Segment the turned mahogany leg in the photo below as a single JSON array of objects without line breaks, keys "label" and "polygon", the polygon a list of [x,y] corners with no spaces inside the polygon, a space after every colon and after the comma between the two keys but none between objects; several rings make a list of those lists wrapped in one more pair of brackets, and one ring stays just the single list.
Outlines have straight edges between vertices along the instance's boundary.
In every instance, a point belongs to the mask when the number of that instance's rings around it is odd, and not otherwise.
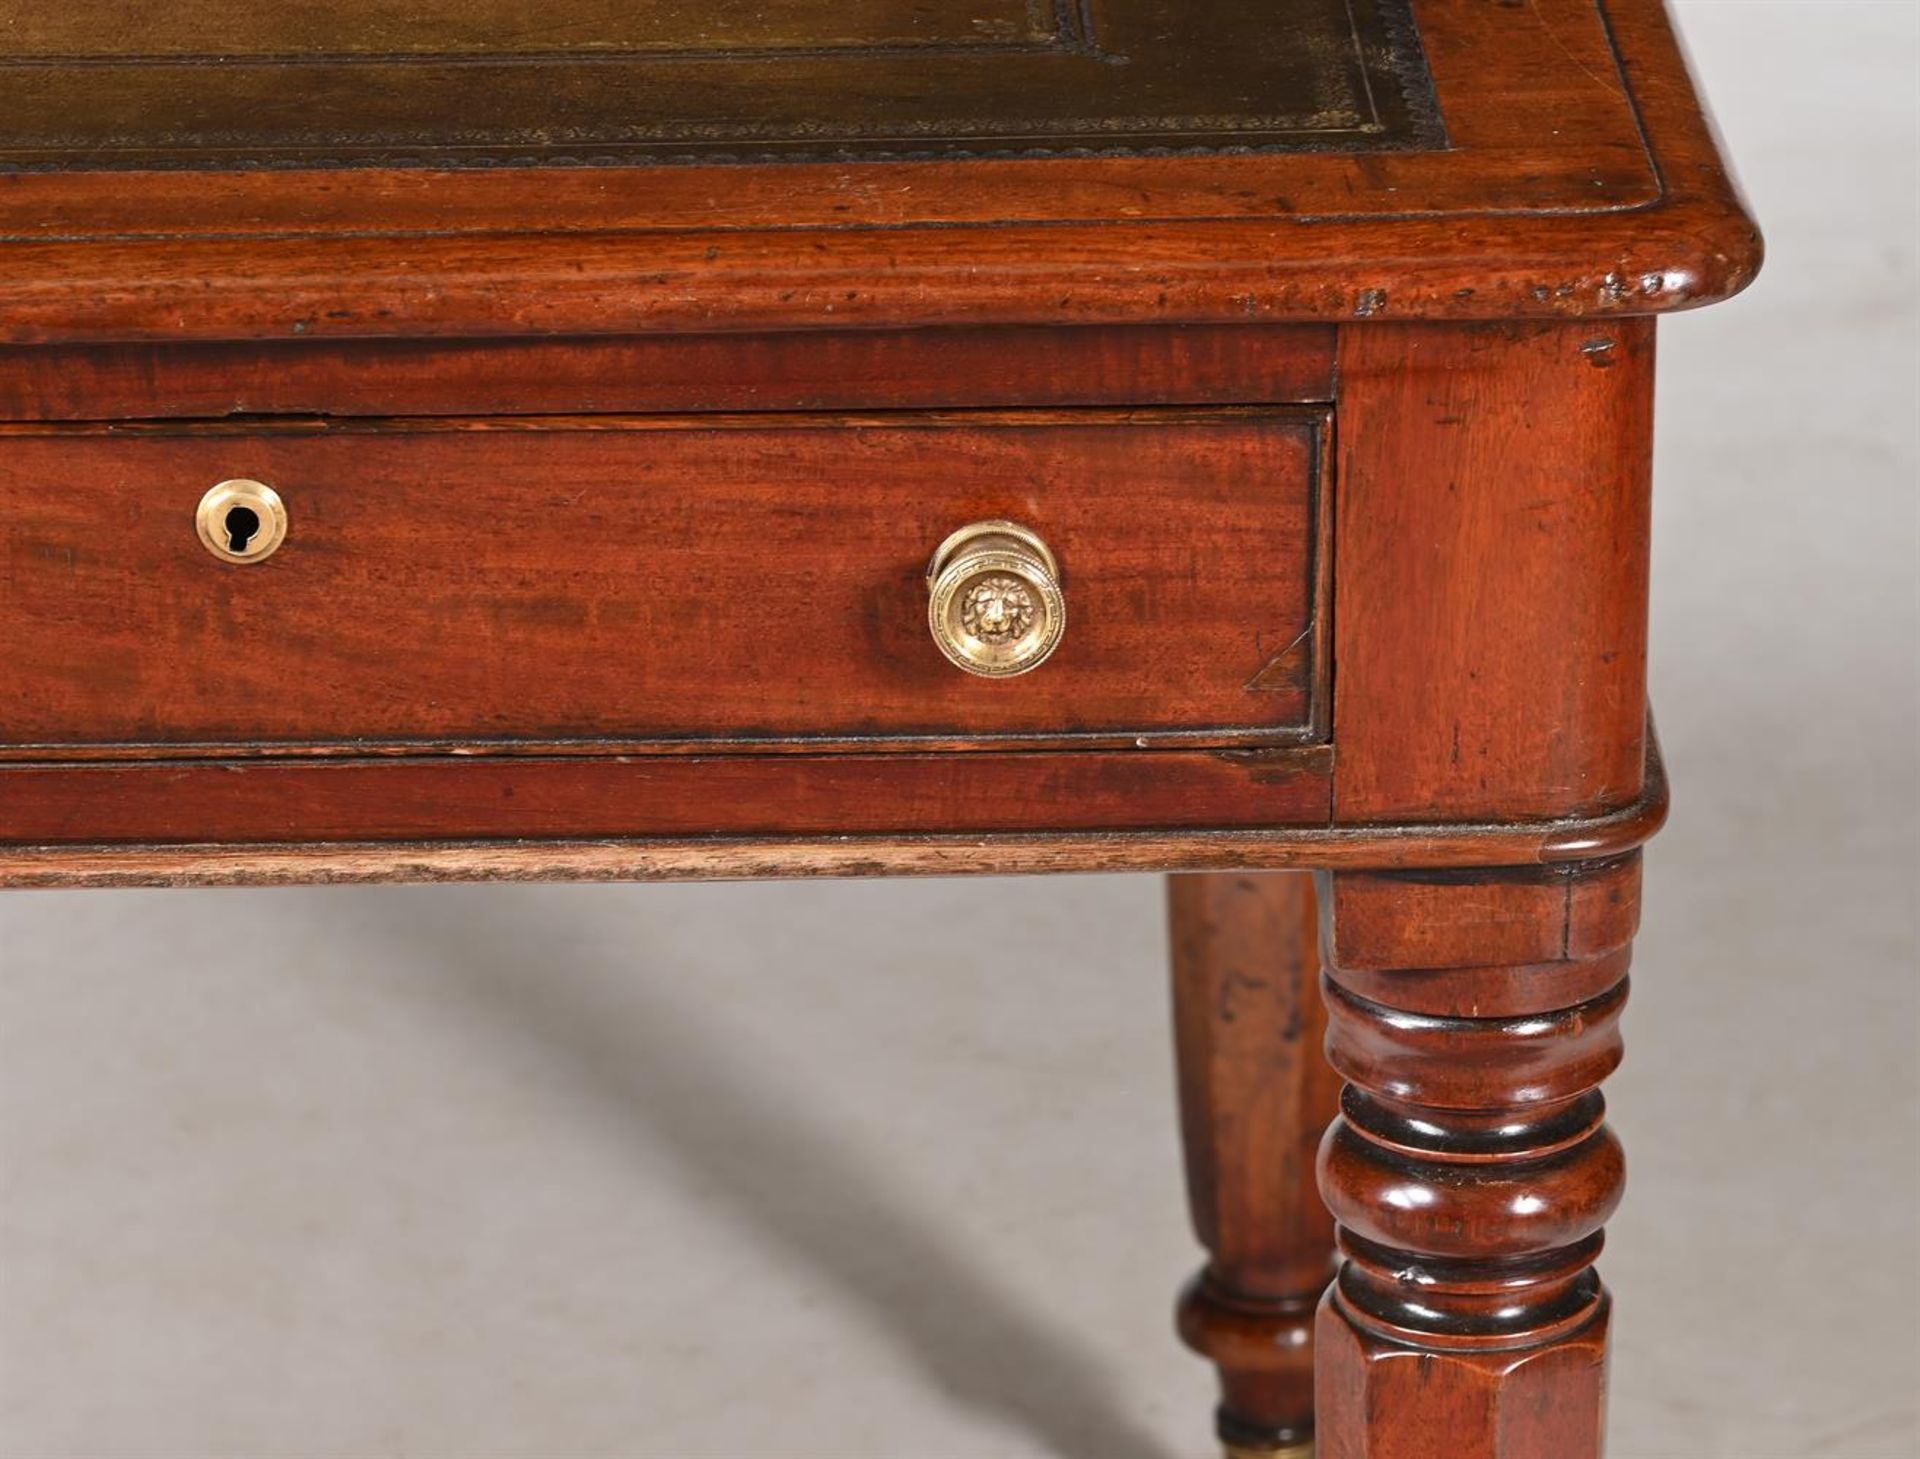
[{"label": "turned mahogany leg", "polygon": [[1212,1259],[1180,1299],[1179,1324],[1185,1341],[1219,1367],[1222,1389],[1217,1426],[1230,1456],[1264,1459],[1308,1453],[1313,1431],[1313,1312],[1332,1274],[1333,1226],[1314,1189],[1314,1152],[1335,1108],[1339,1085],[1324,1057],[1325,1012],[1319,993],[1318,920],[1312,877],[1303,873],[1182,875],[1169,878],[1176,1036],[1188,1183],[1195,1230]]},{"label": "turned mahogany leg", "polygon": [[1639,863],[1637,857],[1607,863],[1508,872],[1333,875],[1323,879],[1330,1059],[1348,1083],[1319,1157],[1320,1188],[1338,1223],[1343,1263],[1317,1322],[1320,1459],[1596,1459],[1603,1453],[1608,1297],[1593,1269],[1605,1221],[1623,1193],[1624,1165],[1597,1086],[1618,1064],[1629,947],[1638,916]]}]

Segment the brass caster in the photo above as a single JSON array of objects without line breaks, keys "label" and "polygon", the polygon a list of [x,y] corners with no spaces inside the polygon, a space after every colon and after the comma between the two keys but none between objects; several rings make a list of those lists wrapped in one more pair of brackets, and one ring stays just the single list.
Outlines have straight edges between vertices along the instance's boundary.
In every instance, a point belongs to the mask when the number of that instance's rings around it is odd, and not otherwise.
[{"label": "brass caster", "polygon": [[1225,1459],[1313,1459],[1314,1444],[1310,1440],[1304,1443],[1292,1444],[1277,1448],[1266,1447],[1252,1448],[1227,1444],[1224,1451]]}]

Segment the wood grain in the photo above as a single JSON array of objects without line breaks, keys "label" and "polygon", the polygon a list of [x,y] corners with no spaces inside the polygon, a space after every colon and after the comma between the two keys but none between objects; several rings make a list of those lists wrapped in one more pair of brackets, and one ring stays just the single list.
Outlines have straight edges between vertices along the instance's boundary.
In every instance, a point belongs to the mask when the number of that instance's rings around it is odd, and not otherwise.
[{"label": "wood grain", "polygon": [[1314,1187],[1315,1151],[1337,1108],[1339,1084],[1322,1052],[1327,1016],[1319,994],[1318,917],[1311,877],[1284,874],[1181,875],[1169,879],[1169,912],[1181,1113],[1189,1194],[1196,1234],[1211,1256],[1208,1265],[1183,1293],[1179,1327],[1188,1344],[1216,1363],[1223,1387],[1216,1428],[1227,1445],[1260,1450],[1303,1443],[1313,1435],[1312,1314],[1332,1274],[1333,1224]]},{"label": "wood grain", "polygon": [[1514,324],[1459,328],[1383,324],[1343,331],[1341,352],[1335,733],[1341,752],[1337,798],[1340,819],[1378,821],[1592,813],[1637,797],[1644,754],[1653,341],[1650,321],[1617,321],[1605,326]]},{"label": "wood grain", "polygon": [[1207,326],[1148,328],[1060,328],[841,331],[622,338],[328,341],[0,348],[0,419],[39,421],[230,417],[235,415],[470,416],[1102,406],[1309,404],[1333,399],[1334,330],[1321,326]]},{"label": "wood grain", "polygon": [[460,756],[359,761],[207,761],[12,765],[0,769],[0,844],[492,840],[505,849],[514,838],[810,836],[1327,824],[1329,787],[1323,751],[1308,749],[1258,752],[1098,751],[846,755],[581,757],[476,759]]},{"label": "wood grain", "polygon": [[[1539,871],[1357,876],[1324,878],[1328,1057],[1347,1083],[1341,1114],[1320,1148],[1319,1179],[1346,1259],[1319,1316],[1317,1395],[1323,1459],[1602,1459],[1609,1299],[1593,1269],[1603,1226],[1624,1191],[1624,1164],[1597,1086],[1621,1060],[1619,1017],[1627,995],[1626,950],[1637,920],[1639,858]],[[1434,1011],[1405,1010],[1376,979],[1350,984],[1347,966],[1451,970],[1460,1006]],[[1594,959],[1605,959],[1613,982],[1575,1002],[1542,1008],[1585,979]],[[1514,958],[1550,956],[1522,972]]]},{"label": "wood grain", "polygon": [[[536,841],[437,837],[413,843],[339,842],[132,844],[0,844],[0,886],[63,887],[322,884],[383,882],[716,880],[893,875],[1043,874],[1100,871],[1207,871],[1294,868],[1476,868],[1557,863],[1622,854],[1655,835],[1667,815],[1666,785],[1656,758],[1649,761],[1646,794],[1638,804],[1603,816],[1530,823],[1283,827],[1172,832],[1017,832],[959,836],[949,834],[580,839],[563,835]],[[1154,774],[1155,763],[1128,756],[1135,773]],[[0,806],[6,801],[7,771],[0,771]]]},{"label": "wood grain", "polygon": [[1180,323],[1638,314],[1710,302],[1742,289],[1760,265],[1760,239],[1724,169],[1659,0],[1539,0],[1522,7],[1419,0],[1415,7],[1452,145],[1430,152],[693,167],[178,174],[0,176],[0,281],[0,342],[606,334],[978,324]]},{"label": "wood grain", "polygon": [[[542,41],[522,0],[373,2],[348,30],[324,7],[28,7],[0,51],[0,232],[0,885],[32,887],[1188,871],[1171,889],[1178,1046],[1190,1199],[1209,1267],[1181,1302],[1182,1334],[1221,1370],[1220,1435],[1246,1453],[1318,1435],[1320,1459],[1600,1459],[1609,1301],[1593,1266],[1625,1177],[1598,1087],[1617,1062],[1644,842],[1667,808],[1644,692],[1653,314],[1725,298],[1752,279],[1762,253],[1658,0],[1410,0],[1418,45],[1387,0],[1352,0],[1364,44],[1328,40],[1347,0],[1111,0],[944,8],[896,0],[603,8]],[[999,515],[1037,527],[1064,561],[1068,636],[1040,673],[990,685],[948,668],[924,629],[925,560],[953,527]],[[292,514],[286,546],[258,568],[218,564],[195,540],[193,506],[214,481],[245,474],[277,485]],[[1310,1321],[1338,1220],[1339,1278]]]},{"label": "wood grain", "polygon": [[[10,631],[0,725],[13,746],[302,743],[701,740],[888,739],[1218,733],[1226,741],[1303,739],[1312,729],[1318,679],[1315,504],[1320,413],[1282,410],[1226,413],[674,418],[272,424],[108,431],[11,426],[0,437],[0,490]],[[974,679],[945,663],[927,631],[925,569],[933,548],[957,526],[1010,517],[1039,530],[1061,558],[1069,607],[1066,640],[1041,671],[1003,683]],[[206,488],[234,476],[267,481],[289,505],[286,545],[258,566],[222,564],[198,544],[192,513]]]},{"label": "wood grain", "polygon": [[1340,934],[1342,977],[1411,969],[1438,970],[1497,963],[1514,966],[1601,956],[1630,942],[1638,927],[1640,866],[1631,856],[1530,870],[1506,870],[1497,879],[1475,872],[1359,874],[1340,876],[1333,888],[1326,916]]}]

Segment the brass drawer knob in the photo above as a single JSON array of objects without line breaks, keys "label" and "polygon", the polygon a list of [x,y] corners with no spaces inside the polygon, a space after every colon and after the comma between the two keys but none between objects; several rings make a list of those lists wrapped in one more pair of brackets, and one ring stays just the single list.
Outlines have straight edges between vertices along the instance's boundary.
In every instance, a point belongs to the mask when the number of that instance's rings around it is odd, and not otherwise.
[{"label": "brass drawer knob", "polygon": [[970,673],[987,677],[1009,677],[1029,672],[1044,662],[1058,646],[1065,627],[1065,605],[1055,556],[1038,534],[1017,523],[999,520],[974,523],[952,534],[939,546],[928,569],[930,626],[935,643],[952,663]]},{"label": "brass drawer knob", "polygon": [[267,558],[283,543],[287,528],[287,513],[281,497],[270,487],[255,480],[235,479],[215,485],[203,496],[196,513],[196,527],[202,544],[215,556],[230,563],[257,563]]}]

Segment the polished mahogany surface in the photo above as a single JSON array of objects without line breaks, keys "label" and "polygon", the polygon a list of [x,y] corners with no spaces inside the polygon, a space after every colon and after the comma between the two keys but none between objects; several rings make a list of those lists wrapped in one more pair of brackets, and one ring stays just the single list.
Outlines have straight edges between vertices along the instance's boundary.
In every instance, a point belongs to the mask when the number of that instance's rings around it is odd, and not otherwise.
[{"label": "polished mahogany surface", "polygon": [[1144,0],[937,7],[873,0],[849,7],[654,5],[555,29],[500,1],[469,7],[371,6],[351,28],[339,7],[254,8],[207,0],[161,12],[124,0],[11,7],[0,57],[0,342],[651,333],[979,324],[1211,323],[1632,314],[1710,302],[1745,285],[1760,250],[1694,94],[1659,0],[1350,0]]},{"label": "polished mahogany surface", "polygon": [[1762,254],[1658,0],[720,0],[562,6],[521,0],[365,0],[349,5],[17,1],[0,15],[0,878],[30,886],[1179,870],[1171,912],[1187,1184],[1207,1266],[1179,1305],[1182,1335],[1220,1369],[1218,1432],[1234,1459],[1351,1459],[1601,1459],[1610,1300],[1594,1266],[1624,1175],[1599,1086],[1617,1062],[1644,842],[1666,807],[1646,698],[1654,314],[1724,298],[1751,280]]},{"label": "polished mahogany surface", "polygon": [[[1317,532],[1323,411],[1275,410],[741,415],[243,422],[139,428],[0,426],[0,552],[12,629],[0,755],[111,746],[127,757],[192,747],[245,752],[305,744],[341,750],[569,747],[589,753],[663,742],[774,748],[838,740],[865,752],[937,743],[1261,746],[1316,738],[1325,707]],[[1037,672],[990,684],[953,670],[928,635],[926,574],[933,548],[959,526],[996,517],[1026,522],[1057,552],[1072,613],[1057,653]],[[270,559],[240,567],[214,558],[187,527],[203,491],[230,477],[268,482],[284,501],[289,535]]]}]

